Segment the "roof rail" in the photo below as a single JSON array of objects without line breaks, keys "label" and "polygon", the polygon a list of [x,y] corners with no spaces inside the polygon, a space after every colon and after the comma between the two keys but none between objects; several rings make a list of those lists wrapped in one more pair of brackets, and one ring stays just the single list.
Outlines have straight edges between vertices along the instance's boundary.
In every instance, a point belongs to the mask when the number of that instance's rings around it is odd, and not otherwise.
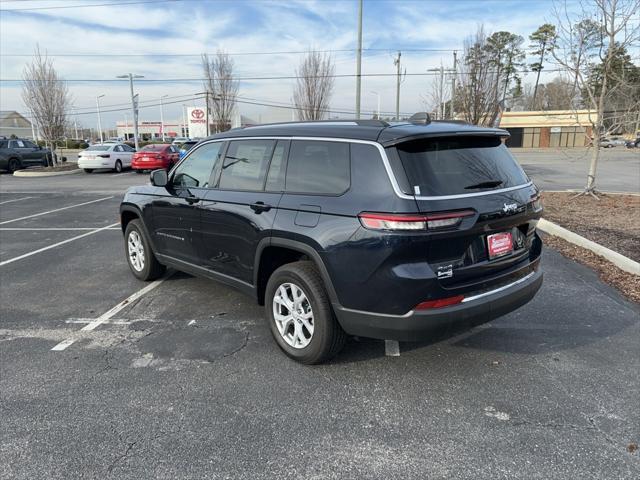
[{"label": "roof rail", "polygon": [[355,124],[359,126],[370,126],[387,127],[391,124],[385,121],[376,119],[331,119],[327,120],[308,120],[285,122],[279,122],[260,124],[253,125],[250,127],[257,127],[283,125],[292,126],[297,125],[320,124],[334,124],[338,123],[351,124]]}]

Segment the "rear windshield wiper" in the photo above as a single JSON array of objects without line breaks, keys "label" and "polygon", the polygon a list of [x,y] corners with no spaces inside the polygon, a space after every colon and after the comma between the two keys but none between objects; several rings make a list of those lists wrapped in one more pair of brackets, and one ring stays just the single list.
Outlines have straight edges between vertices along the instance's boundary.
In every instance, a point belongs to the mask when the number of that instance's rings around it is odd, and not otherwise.
[{"label": "rear windshield wiper", "polygon": [[466,189],[471,189],[490,188],[494,188],[499,186],[503,184],[503,181],[495,180],[490,180],[488,181],[482,182],[464,187]]}]

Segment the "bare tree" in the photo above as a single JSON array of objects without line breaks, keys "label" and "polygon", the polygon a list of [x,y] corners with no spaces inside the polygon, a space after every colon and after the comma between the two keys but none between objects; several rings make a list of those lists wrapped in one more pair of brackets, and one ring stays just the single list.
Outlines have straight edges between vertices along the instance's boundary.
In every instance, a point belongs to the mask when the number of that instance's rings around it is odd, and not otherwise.
[{"label": "bare tree", "polygon": [[293,99],[298,111],[298,116],[300,120],[319,120],[324,118],[327,112],[334,86],[334,66],[331,57],[316,51],[309,51],[302,60],[300,65],[296,72],[297,79],[293,94]]},{"label": "bare tree", "polygon": [[456,92],[457,102],[460,102],[461,113],[465,121],[478,125],[493,125],[499,115],[499,110],[496,106],[496,71],[491,52],[487,47],[487,38],[483,26],[479,26],[477,32],[472,36],[467,38],[464,43],[463,68],[459,75],[459,86]]},{"label": "bare tree", "polygon": [[[600,138],[614,130],[606,124],[619,128],[618,122],[607,122],[607,106],[616,95],[628,85],[626,67],[623,61],[621,68],[617,68],[616,53],[620,50],[624,51],[640,42],[640,26],[630,21],[640,8],[640,0],[592,0],[590,8],[582,3],[578,21],[571,18],[567,4],[566,0],[554,6],[558,34],[556,42],[558,48],[552,52],[557,63],[563,67],[582,89],[585,104],[596,114],[590,117],[594,146],[584,193],[596,196],[596,175],[600,152]],[[596,25],[589,27],[591,34],[586,35],[580,26],[595,18]],[[637,97],[630,102],[630,108],[636,111],[640,108],[640,98]]]},{"label": "bare tree", "polygon": [[239,88],[239,82],[234,74],[234,61],[228,54],[218,50],[215,56],[211,58],[206,54],[202,54],[202,61],[205,77],[205,86],[207,97],[207,116],[210,110],[213,112],[213,121],[216,132],[221,132],[230,129],[232,124],[232,118],[236,105]]},{"label": "bare tree", "polygon": [[71,102],[66,83],[59,78],[51,60],[36,47],[32,63],[28,64],[23,71],[23,79],[22,98],[27,107],[31,110],[33,118],[47,147],[51,149],[52,155],[49,161],[57,165],[56,142],[64,136],[66,124],[66,113]]}]

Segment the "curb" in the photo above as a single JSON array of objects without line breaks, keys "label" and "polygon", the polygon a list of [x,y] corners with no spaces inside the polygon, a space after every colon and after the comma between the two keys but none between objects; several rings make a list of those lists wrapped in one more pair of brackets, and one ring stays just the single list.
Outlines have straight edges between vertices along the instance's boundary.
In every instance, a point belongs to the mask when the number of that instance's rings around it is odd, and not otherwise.
[{"label": "curb", "polygon": [[[621,195],[636,196],[640,196],[640,193],[632,192],[608,191],[599,191],[597,192],[603,195]],[[551,193],[572,193],[576,194],[581,193],[585,190],[576,189],[558,190],[551,190],[541,189],[542,193],[546,192]]]},{"label": "curb", "polygon": [[629,273],[640,276],[640,263],[633,260],[599,244],[577,234],[543,218],[539,220],[537,227],[542,231],[551,235],[557,236],[573,244],[589,250],[606,259],[621,269]]},{"label": "curb", "polygon": [[13,174],[13,176],[22,177],[43,177],[58,176],[76,174],[82,172],[82,169],[76,169],[74,170],[70,170],[58,172],[44,172],[36,171],[20,170],[16,170]]}]

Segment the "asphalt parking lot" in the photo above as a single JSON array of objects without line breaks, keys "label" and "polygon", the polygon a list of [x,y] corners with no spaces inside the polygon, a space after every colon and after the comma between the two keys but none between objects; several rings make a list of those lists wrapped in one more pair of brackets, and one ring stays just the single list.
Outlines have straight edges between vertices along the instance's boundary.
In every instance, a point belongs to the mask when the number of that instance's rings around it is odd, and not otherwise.
[{"label": "asphalt parking lot", "polygon": [[640,454],[628,445],[640,443],[640,310],[598,279],[592,271],[547,249],[544,253],[545,284],[536,298],[522,309],[469,332],[448,332],[428,343],[400,344],[400,357],[386,356],[383,341],[352,339],[341,354],[328,365],[307,367],[292,362],[275,347],[259,306],[243,295],[219,284],[176,272],[151,285],[136,280],[128,271],[116,208],[126,187],[147,179],[131,172],[43,178],[0,177],[0,478],[519,478],[639,478]]}]

